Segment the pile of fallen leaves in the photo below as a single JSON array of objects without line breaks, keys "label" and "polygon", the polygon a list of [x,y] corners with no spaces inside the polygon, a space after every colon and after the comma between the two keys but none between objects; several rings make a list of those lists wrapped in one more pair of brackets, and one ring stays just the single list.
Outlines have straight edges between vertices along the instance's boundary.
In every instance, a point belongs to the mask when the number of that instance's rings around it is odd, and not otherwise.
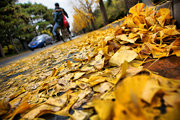
[{"label": "pile of fallen leaves", "polygon": [[169,9],[163,8],[158,11],[152,7],[148,7],[144,8],[144,3],[139,3],[129,10],[129,15],[125,18],[121,25],[114,28],[110,28],[105,30],[101,30],[90,33],[68,42],[51,48],[13,63],[7,66],[0,68],[1,79],[0,102],[0,116],[4,119],[43,119],[43,115],[52,114],[59,116],[68,116],[68,120],[111,120],[109,119],[118,120],[179,120],[180,106],[180,81],[163,77],[156,74],[143,68],[143,64],[149,61],[157,61],[158,59],[172,55],[180,56],[180,34],[176,28],[172,19]]}]

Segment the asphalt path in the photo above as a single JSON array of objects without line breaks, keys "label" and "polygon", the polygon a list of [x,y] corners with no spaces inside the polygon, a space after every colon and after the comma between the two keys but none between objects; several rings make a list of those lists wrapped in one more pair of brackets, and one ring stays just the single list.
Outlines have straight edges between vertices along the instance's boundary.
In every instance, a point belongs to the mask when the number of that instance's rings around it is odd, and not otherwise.
[{"label": "asphalt path", "polygon": [[[36,53],[39,52],[40,52],[50,47],[55,46],[60,44],[64,44],[62,43],[64,42],[61,41],[57,42],[52,45],[47,45],[47,46],[42,48],[38,48],[33,51],[29,50],[20,54],[18,54],[18,55],[3,59],[4,60],[0,60],[0,67],[6,66],[6,65],[10,64],[15,61],[23,58]],[[78,37],[80,36],[75,36],[77,37],[73,37],[72,40]],[[66,42],[70,40],[68,39],[65,40]]]}]

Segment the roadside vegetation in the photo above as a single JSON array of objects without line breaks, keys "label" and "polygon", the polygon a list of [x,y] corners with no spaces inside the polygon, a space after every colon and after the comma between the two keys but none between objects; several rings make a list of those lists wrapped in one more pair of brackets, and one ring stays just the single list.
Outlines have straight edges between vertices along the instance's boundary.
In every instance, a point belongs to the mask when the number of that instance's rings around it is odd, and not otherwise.
[{"label": "roadside vegetation", "polygon": [[18,53],[27,49],[28,49],[27,45],[32,39],[34,37],[39,34],[44,33],[50,33],[50,30],[46,28],[48,24],[53,24],[52,15],[52,9],[49,9],[41,4],[33,4],[29,3],[21,4],[16,4],[16,0],[1,0],[0,3],[0,19],[0,39],[1,37],[0,44],[0,49],[1,57],[5,57],[5,56]]},{"label": "roadside vegetation", "polygon": [[[127,11],[124,0],[109,0],[105,1],[99,0],[89,0],[91,1],[83,0],[85,1],[78,0],[79,2],[79,4],[74,5],[74,9],[75,13],[73,17],[74,18],[73,27],[73,32],[77,33],[78,34],[90,31],[101,28],[102,27],[107,24],[112,22],[118,19],[122,18],[126,15]],[[136,1],[137,3],[137,0]],[[79,22],[80,21],[82,22]]]}]

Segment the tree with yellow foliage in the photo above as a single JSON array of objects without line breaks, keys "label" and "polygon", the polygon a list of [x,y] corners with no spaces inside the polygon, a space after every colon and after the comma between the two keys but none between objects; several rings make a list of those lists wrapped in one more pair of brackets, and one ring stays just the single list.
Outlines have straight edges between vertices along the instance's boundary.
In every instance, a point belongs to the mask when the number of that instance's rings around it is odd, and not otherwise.
[{"label": "tree with yellow foliage", "polygon": [[73,30],[74,32],[78,32],[82,30],[84,28],[89,28],[90,24],[90,20],[88,16],[90,16],[82,10],[77,8],[77,7],[72,8],[74,9],[75,13],[73,16],[74,21],[73,24]]},{"label": "tree with yellow foliage", "polygon": [[93,7],[93,6],[95,2],[94,0],[78,0],[78,1],[80,5],[80,9],[81,9],[85,12],[91,23],[93,31],[94,30],[96,29],[95,20],[94,21],[95,18],[93,14],[93,9],[92,11]]},{"label": "tree with yellow foliage", "polygon": [[[77,6],[73,6],[75,7],[73,8],[75,12],[74,17],[73,15],[74,20],[73,27],[74,31],[83,30],[81,29],[86,28],[89,26],[89,22],[91,25],[93,30],[97,29],[96,28],[95,22],[95,18],[93,14],[93,7],[99,5],[102,15],[103,19],[104,25],[108,24],[108,19],[106,11],[103,0],[78,0],[78,2]],[[82,22],[79,22],[80,21]]]}]

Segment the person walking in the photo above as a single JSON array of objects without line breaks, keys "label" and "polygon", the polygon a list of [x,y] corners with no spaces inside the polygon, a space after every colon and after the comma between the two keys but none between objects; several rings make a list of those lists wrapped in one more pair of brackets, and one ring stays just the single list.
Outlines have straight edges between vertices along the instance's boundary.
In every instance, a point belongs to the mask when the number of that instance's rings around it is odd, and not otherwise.
[{"label": "person walking", "polygon": [[[56,32],[58,28],[58,27],[62,29],[63,29],[63,25],[64,27],[63,22],[63,13],[68,19],[69,17],[67,13],[64,9],[59,6],[59,3],[55,3],[54,18],[55,19],[53,19],[55,23],[52,31],[53,35],[55,40],[57,40],[57,32]],[[67,29],[70,35],[70,33],[71,33],[69,29],[70,26],[68,24]]]}]

